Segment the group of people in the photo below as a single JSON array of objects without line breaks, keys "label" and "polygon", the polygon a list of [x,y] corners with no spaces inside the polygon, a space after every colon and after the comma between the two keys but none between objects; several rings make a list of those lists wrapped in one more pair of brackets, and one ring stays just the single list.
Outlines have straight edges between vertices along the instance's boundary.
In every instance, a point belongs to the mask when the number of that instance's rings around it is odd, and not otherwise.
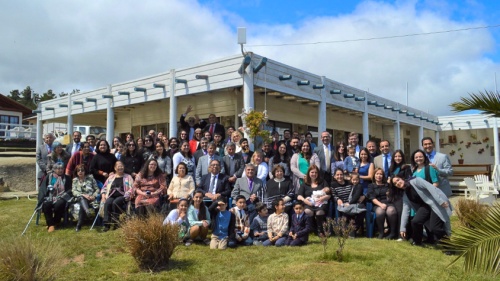
[{"label": "group of people", "polygon": [[367,211],[375,213],[378,238],[399,239],[412,238],[414,245],[422,245],[424,229],[429,243],[450,235],[448,197],[452,193],[447,178],[453,171],[448,156],[435,152],[433,140],[427,137],[422,140],[422,148],[412,153],[410,163],[406,163],[402,150],[391,151],[389,140],[382,140],[378,148],[375,141],[367,141],[366,148],[359,145],[357,133],[350,133],[347,143],[340,141],[333,145],[330,134],[325,131],[320,134],[321,143],[313,144],[310,132],[302,136],[285,129],[281,140],[277,132],[272,132],[272,141],[264,141],[259,150],[251,151],[247,140],[240,131],[232,127],[224,128],[212,113],[206,121],[188,115],[193,109],[189,106],[180,119],[181,128],[178,138],[151,131],[143,138],[136,138],[128,133],[124,142],[116,136],[111,146],[106,140],[96,140],[90,134],[83,143],[80,132],[73,132],[73,143],[64,149],[51,133],[44,136],[45,143],[37,149],[37,162],[44,175],[40,185],[39,206],[45,214],[48,229],[51,233],[60,221],[70,199],[81,205],[76,231],[80,230],[91,209],[98,209],[100,204],[103,212],[104,232],[116,227],[121,213],[125,211],[146,217],[149,212],[164,212],[167,216],[164,223],[180,224],[180,234],[187,246],[199,240],[217,250],[240,245],[304,245],[311,231],[322,237],[329,231],[323,229],[327,216],[345,217],[354,221],[355,229],[350,235],[354,237],[361,234]]}]

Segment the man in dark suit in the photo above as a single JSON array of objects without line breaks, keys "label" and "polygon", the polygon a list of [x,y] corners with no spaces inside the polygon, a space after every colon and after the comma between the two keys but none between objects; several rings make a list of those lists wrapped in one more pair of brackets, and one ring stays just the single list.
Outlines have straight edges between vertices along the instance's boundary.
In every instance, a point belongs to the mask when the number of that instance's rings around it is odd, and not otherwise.
[{"label": "man in dark suit", "polygon": [[193,106],[189,105],[186,110],[184,114],[182,114],[180,118],[180,122],[181,128],[187,132],[189,136],[189,140],[192,140],[194,136],[195,130],[199,128],[201,129],[206,126],[206,122],[202,121],[200,122],[199,118],[197,114],[193,117],[192,116],[188,118],[187,123],[186,120],[187,115],[192,111],[192,107]]},{"label": "man in dark suit", "polygon": [[203,131],[206,132],[211,132],[209,133],[213,136],[215,132],[220,133],[220,134],[222,137],[222,139],[225,139],[225,130],[224,126],[218,123],[216,123],[217,119],[216,115],[214,114],[210,114],[208,120],[208,124],[205,126]]},{"label": "man in dark suit", "polygon": [[447,154],[439,153],[434,150],[434,143],[432,138],[428,137],[424,137],[421,142],[422,146],[428,157],[430,162],[430,165],[438,171],[439,181],[438,188],[442,190],[444,194],[448,197],[452,196],[452,191],[448,177],[453,175],[453,170],[450,159]]},{"label": "man in dark suit", "polygon": [[229,177],[228,181],[229,181],[232,187],[233,187],[237,179],[241,177],[243,173],[245,165],[244,161],[241,155],[235,153],[236,149],[236,145],[232,142],[231,142],[226,145],[226,147],[228,154],[223,157],[223,162],[225,174]]},{"label": "man in dark suit", "polygon": [[198,165],[198,160],[203,156],[207,154],[207,152],[208,140],[205,138],[201,138],[199,145],[201,147],[194,152],[193,156],[195,159],[195,164]]},{"label": "man in dark suit", "polygon": [[376,142],[373,140],[368,140],[366,144],[366,147],[370,154],[370,161],[373,162],[375,157],[379,156],[380,154],[377,149]]},{"label": "man in dark suit", "polygon": [[240,141],[240,143],[241,151],[237,153],[240,154],[244,160],[245,164],[247,164],[251,162],[251,159],[253,155],[254,151],[251,151],[249,148],[248,140],[246,138],[242,138]]},{"label": "man in dark suit", "polygon": [[71,156],[80,150],[80,148],[81,142],[80,144],[81,136],[81,132],[77,131],[73,132],[73,140],[72,144],[66,146],[66,150]]},{"label": "man in dark suit", "polygon": [[227,200],[231,193],[228,180],[228,176],[222,173],[220,173],[221,169],[221,163],[217,160],[212,160],[209,165],[210,173],[203,175],[200,182],[200,188],[204,191],[205,195],[204,202],[212,202],[206,205],[211,209],[216,209],[217,200],[221,197],[223,197]]},{"label": "man in dark suit", "polygon": [[320,169],[323,174],[322,176],[325,181],[329,184],[332,178],[331,175],[331,163],[335,163],[335,150],[331,143],[331,136],[329,132],[325,131],[321,133],[321,138],[322,144],[319,144],[314,150],[320,160]]},{"label": "man in dark suit", "polygon": [[47,171],[48,158],[50,154],[53,150],[52,145],[55,139],[55,136],[51,133],[49,133],[44,135],[44,144],[38,146],[36,152],[36,161],[41,172],[38,175],[39,180],[43,178],[46,175]]}]

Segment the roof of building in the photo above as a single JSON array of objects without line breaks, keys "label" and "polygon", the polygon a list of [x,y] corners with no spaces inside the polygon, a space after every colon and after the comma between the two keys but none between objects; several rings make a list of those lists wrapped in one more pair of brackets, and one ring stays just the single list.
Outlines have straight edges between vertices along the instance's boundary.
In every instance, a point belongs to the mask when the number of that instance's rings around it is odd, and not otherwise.
[{"label": "roof of building", "polygon": [[24,115],[23,116],[32,114],[32,110],[29,108],[15,101],[10,98],[0,94],[0,110],[19,112],[20,112]]}]

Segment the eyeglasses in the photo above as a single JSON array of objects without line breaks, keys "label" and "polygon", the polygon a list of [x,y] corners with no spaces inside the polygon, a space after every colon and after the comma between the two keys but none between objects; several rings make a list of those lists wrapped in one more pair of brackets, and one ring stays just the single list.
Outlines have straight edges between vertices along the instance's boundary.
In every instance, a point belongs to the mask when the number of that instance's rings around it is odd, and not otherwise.
[{"label": "eyeglasses", "polygon": [[81,169],[77,170],[77,172],[85,172],[85,170],[84,169]]},{"label": "eyeglasses", "polygon": [[135,144],[129,144],[126,146],[131,147],[135,147]]},{"label": "eyeglasses", "polygon": [[145,142],[152,142],[152,140],[146,139]]}]

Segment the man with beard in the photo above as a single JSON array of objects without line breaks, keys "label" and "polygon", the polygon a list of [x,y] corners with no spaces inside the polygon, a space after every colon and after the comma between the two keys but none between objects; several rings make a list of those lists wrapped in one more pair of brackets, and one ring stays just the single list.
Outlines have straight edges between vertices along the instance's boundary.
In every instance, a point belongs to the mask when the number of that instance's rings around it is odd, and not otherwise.
[{"label": "man with beard", "polygon": [[175,137],[171,137],[169,141],[169,150],[167,151],[169,156],[172,158],[175,153],[179,152],[178,145],[179,142],[177,138]]},{"label": "man with beard", "polygon": [[189,145],[191,153],[191,154],[195,155],[194,154],[198,149],[200,149],[200,144],[202,136],[202,129],[199,128],[195,130],[194,137],[193,139],[189,140]]},{"label": "man with beard", "polygon": [[249,149],[248,139],[244,138],[243,137],[240,141],[240,144],[241,150],[239,153],[242,157],[244,160],[245,164],[247,164],[251,162],[252,156],[254,152]]},{"label": "man with beard", "polygon": [[193,156],[195,159],[195,164],[198,165],[198,161],[202,156],[207,155],[207,147],[209,142],[207,138],[203,137],[200,142],[200,147],[193,155]]},{"label": "man with beard", "polygon": [[80,150],[80,144],[81,136],[81,132],[77,131],[73,132],[73,141],[72,145],[68,145],[66,148],[66,151],[71,155],[72,155]]},{"label": "man with beard", "polygon": [[262,151],[264,157],[263,161],[267,163],[269,163],[269,159],[274,156],[274,152],[271,148],[271,146],[269,142],[268,141],[264,141],[262,144],[261,152]]},{"label": "man with beard", "polygon": [[294,138],[292,138],[289,143],[289,148],[287,145],[287,154],[291,157],[296,153],[300,151],[300,141],[298,137]]}]

